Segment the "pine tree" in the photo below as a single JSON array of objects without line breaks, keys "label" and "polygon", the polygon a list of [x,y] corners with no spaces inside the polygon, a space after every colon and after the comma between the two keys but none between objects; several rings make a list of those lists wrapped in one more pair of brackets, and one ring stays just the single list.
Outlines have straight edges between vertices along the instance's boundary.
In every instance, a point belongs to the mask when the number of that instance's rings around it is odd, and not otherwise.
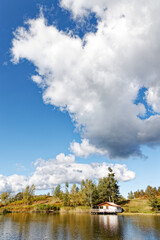
[{"label": "pine tree", "polygon": [[128,194],[128,199],[131,199],[129,200],[134,199],[134,194],[131,190]]},{"label": "pine tree", "polygon": [[65,193],[63,195],[63,205],[65,206],[69,206],[70,204],[70,198],[68,189],[69,185],[67,181],[65,184]]},{"label": "pine tree", "polygon": [[109,166],[108,171],[109,171],[108,176],[103,178],[99,179],[98,188],[99,202],[112,201],[117,201],[119,196],[119,189],[118,182],[115,178],[115,173],[114,175],[113,171]]}]

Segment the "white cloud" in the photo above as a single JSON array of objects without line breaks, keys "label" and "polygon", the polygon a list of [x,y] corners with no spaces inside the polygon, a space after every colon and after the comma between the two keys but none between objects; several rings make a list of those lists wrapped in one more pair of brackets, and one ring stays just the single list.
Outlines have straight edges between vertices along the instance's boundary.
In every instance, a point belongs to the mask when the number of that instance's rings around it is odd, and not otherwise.
[{"label": "white cloud", "polygon": [[87,15],[91,10],[91,12],[95,12],[98,16],[102,16],[103,14],[103,13],[108,6],[110,3],[110,5],[114,3],[116,1],[112,0],[113,1],[105,0],[87,0],[89,1],[83,0],[61,0],[60,5],[61,3],[61,7],[65,8],[72,11],[74,17],[82,17],[80,16]]},{"label": "white cloud", "polygon": [[[65,33],[52,26],[48,26],[43,17],[28,21],[29,28],[18,28],[13,39],[12,53],[14,62],[18,63],[20,59],[24,58],[30,61],[35,65],[37,72],[37,77],[33,76],[33,80],[38,82],[43,88],[43,99],[45,103],[49,103],[60,108],[60,110],[67,110],[78,128],[81,129],[82,138],[88,139],[90,144],[97,149],[102,149],[107,152],[110,158],[136,156],[142,156],[140,148],[143,145],[153,146],[155,144],[160,144],[160,116],[153,116],[145,120],[138,119],[137,115],[144,115],[145,111],[145,107],[141,104],[135,106],[134,102],[140,88],[144,86],[148,89],[147,101],[156,111],[160,111],[159,105],[160,101],[160,84],[159,80],[160,76],[160,13],[160,1],[147,1],[143,0],[135,1],[118,0],[110,1],[96,0],[92,1],[76,0],[62,0],[60,5],[72,11],[75,16],[83,15],[86,10],[95,11],[101,18],[98,23],[97,29],[97,33],[88,33],[82,39],[69,33]],[[103,10],[107,7],[107,11]]]},{"label": "white cloud", "polygon": [[67,163],[71,163],[75,162],[75,156],[71,154],[70,154],[66,156],[62,153],[60,153],[60,154],[56,156],[56,159],[58,163],[65,163],[63,164]]},{"label": "white cloud", "polygon": [[42,78],[41,77],[37,75],[33,75],[32,78],[32,79],[35,83],[40,84],[42,83]]},{"label": "white cloud", "polygon": [[88,157],[89,155],[98,154],[104,155],[107,154],[107,151],[102,149],[99,149],[94,146],[90,144],[88,139],[82,139],[82,142],[81,143],[73,142],[70,144],[70,149],[76,156],[81,157]]},{"label": "white cloud", "polygon": [[15,174],[7,177],[2,175],[0,175],[0,192],[15,192],[20,191],[26,187],[28,183],[28,179],[27,177],[22,175],[17,175]]},{"label": "white cloud", "polygon": [[52,188],[56,184],[61,184],[67,181],[70,183],[80,183],[84,179],[98,179],[107,176],[108,172],[108,167],[111,167],[115,173],[115,177],[116,177],[118,181],[127,181],[131,180],[135,178],[135,173],[127,169],[126,165],[114,164],[100,163],[84,164],[75,162],[75,157],[72,155],[65,156],[65,155],[61,153],[55,159],[51,159],[47,161],[42,159],[38,159],[35,163],[35,170],[32,176],[28,177],[20,175],[12,175],[7,177],[0,174],[0,192],[6,192],[4,191],[12,192],[16,192],[24,190],[26,186],[34,184],[36,187],[36,189],[48,189]]}]

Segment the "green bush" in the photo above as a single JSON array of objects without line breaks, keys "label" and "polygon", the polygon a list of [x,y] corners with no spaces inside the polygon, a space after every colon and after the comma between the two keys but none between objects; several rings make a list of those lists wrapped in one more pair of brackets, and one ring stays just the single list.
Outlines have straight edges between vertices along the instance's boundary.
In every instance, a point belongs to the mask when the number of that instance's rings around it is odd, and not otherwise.
[{"label": "green bush", "polygon": [[48,205],[44,204],[40,204],[36,206],[36,210],[41,211],[45,210],[46,211],[55,210],[53,211],[60,210],[60,206],[58,205],[52,205],[46,204]]},{"label": "green bush", "polygon": [[45,200],[49,197],[45,195],[42,195],[38,196],[34,196],[33,200],[36,201],[38,201]]},{"label": "green bush", "polygon": [[4,208],[2,212],[4,215],[11,212],[8,208]]},{"label": "green bush", "polygon": [[24,204],[23,200],[18,200],[16,201],[11,203],[10,205],[20,205]]}]

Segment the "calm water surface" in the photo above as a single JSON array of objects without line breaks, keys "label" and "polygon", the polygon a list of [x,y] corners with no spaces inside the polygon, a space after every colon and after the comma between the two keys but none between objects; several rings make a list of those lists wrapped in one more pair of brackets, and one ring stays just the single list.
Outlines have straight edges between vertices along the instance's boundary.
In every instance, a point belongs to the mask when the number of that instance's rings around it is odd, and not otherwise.
[{"label": "calm water surface", "polygon": [[2,214],[0,217],[0,240],[56,240],[82,240],[101,240],[105,239],[124,240],[160,240],[160,216],[121,216],[103,215],[75,214],[61,214],[51,215],[29,214],[9,214],[4,216]]}]

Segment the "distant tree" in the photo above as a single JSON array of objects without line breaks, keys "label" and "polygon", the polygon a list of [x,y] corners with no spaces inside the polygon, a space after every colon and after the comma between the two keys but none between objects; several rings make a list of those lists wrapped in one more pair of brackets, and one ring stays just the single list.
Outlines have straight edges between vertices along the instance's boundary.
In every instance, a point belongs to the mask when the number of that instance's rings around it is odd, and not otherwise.
[{"label": "distant tree", "polygon": [[139,198],[140,196],[140,190],[138,188],[138,190],[134,192],[134,196],[135,198]]},{"label": "distant tree", "polygon": [[131,190],[128,194],[128,199],[134,199],[134,194]]},{"label": "distant tree", "polygon": [[9,197],[10,197],[10,193],[6,192],[3,192],[0,197],[1,198],[1,202],[4,204],[8,203]]},{"label": "distant tree", "polygon": [[160,207],[158,203],[158,199],[153,195],[149,198],[149,204],[152,208],[153,211],[158,211]]},{"label": "distant tree", "polygon": [[65,184],[65,193],[63,195],[63,205],[65,206],[69,206],[70,204],[70,197],[68,189],[69,185],[67,181]]},{"label": "distant tree", "polygon": [[87,180],[83,181],[85,180],[82,180],[81,185],[81,192],[80,190],[79,195],[81,198],[83,203],[81,204],[83,205],[90,206],[92,207],[96,202],[98,198],[97,188],[95,184],[94,184],[92,180],[85,179]]},{"label": "distant tree", "polygon": [[155,186],[153,189],[153,194],[156,195],[157,195],[158,192]]},{"label": "distant tree", "polygon": [[54,190],[54,196],[59,198],[60,196],[61,198],[61,185],[59,183],[56,188]]},{"label": "distant tree", "polygon": [[24,192],[23,193],[23,199],[24,203],[28,204],[28,205],[32,204],[33,200],[34,193],[35,189],[35,185],[31,185],[31,187],[27,186]]},{"label": "distant tree", "polygon": [[71,201],[73,206],[76,207],[78,202],[78,194],[76,186],[76,184],[73,184],[71,191]]},{"label": "distant tree", "polygon": [[152,187],[149,185],[148,185],[145,191],[145,193],[148,197],[153,196],[155,196],[156,192],[156,189]]},{"label": "distant tree", "polygon": [[145,193],[142,188],[140,191],[140,197],[142,197],[146,194]]},{"label": "distant tree", "polygon": [[14,201],[18,201],[23,199],[23,192],[18,192],[14,197]]}]

